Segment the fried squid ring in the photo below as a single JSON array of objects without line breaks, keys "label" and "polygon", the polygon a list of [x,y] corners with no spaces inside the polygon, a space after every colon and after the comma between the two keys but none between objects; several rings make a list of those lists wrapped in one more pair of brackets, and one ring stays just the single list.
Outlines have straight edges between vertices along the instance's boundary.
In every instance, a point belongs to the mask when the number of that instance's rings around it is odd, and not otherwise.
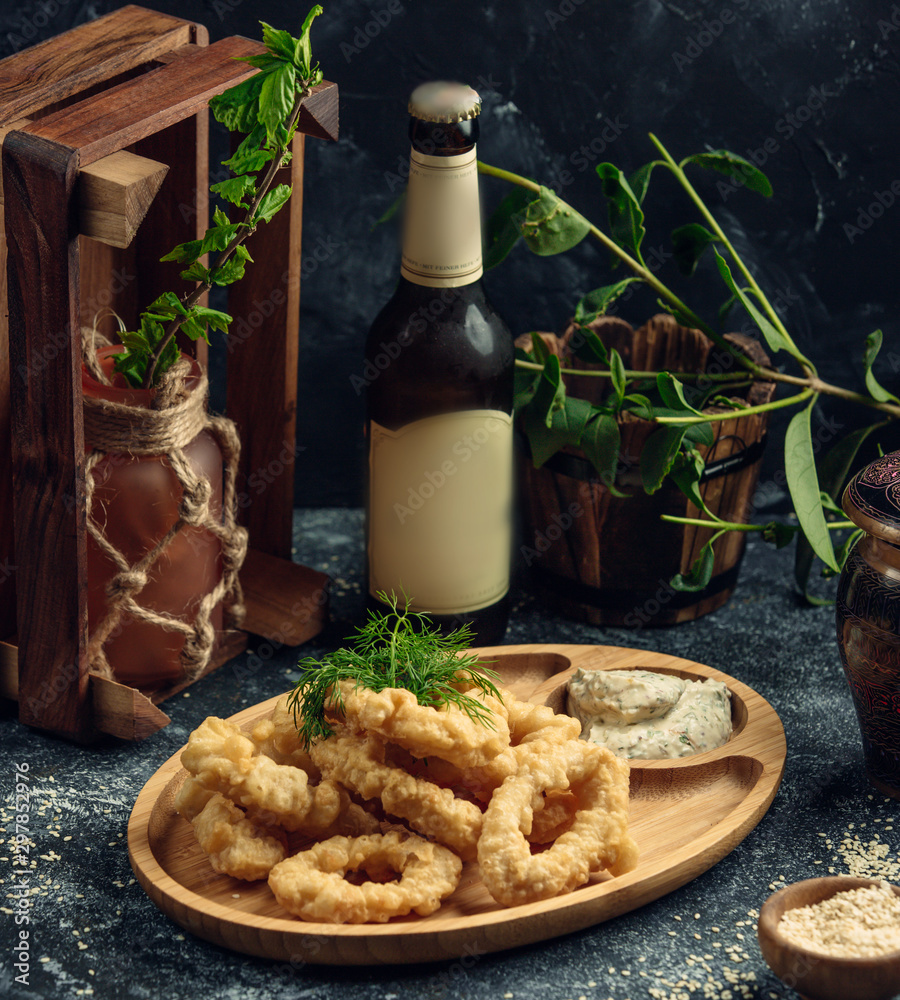
[{"label": "fried squid ring", "polygon": [[450,789],[440,787],[422,778],[416,778],[404,770],[385,763],[385,745],[379,738],[345,731],[334,735],[312,747],[313,760],[328,779],[338,782],[366,799],[380,799],[386,813],[406,820],[413,829],[449,847],[466,860],[475,860],[477,839],[481,831],[483,815],[477,804],[457,798]]},{"label": "fried squid ring", "polygon": [[[472,719],[455,705],[445,705],[440,708],[420,705],[414,693],[406,689],[386,688],[378,692],[355,685],[351,680],[339,681],[340,700],[345,721],[353,729],[376,734],[406,749],[418,758],[437,756],[461,768],[483,766],[509,746],[509,730],[506,719],[506,709],[501,701],[474,688],[463,693],[483,703],[492,716],[486,724]],[[338,698],[333,698],[330,708],[339,712]]]},{"label": "fried squid ring", "polygon": [[313,781],[319,781],[320,775],[308,753],[303,747],[292,709],[289,706],[290,692],[278,699],[270,717],[257,722],[250,734],[260,753],[273,759],[276,763],[290,765],[305,770]]},{"label": "fried squid ring", "polygon": [[253,881],[266,878],[273,867],[284,859],[286,854],[284,833],[262,828],[247,818],[244,812],[219,793],[214,794],[192,822],[194,832],[201,847],[207,854],[214,870],[242,880]]},{"label": "fried squid ring", "polygon": [[234,723],[209,716],[191,735],[181,758],[182,763],[204,789],[220,793],[237,805],[245,809],[251,818],[267,826],[280,826],[290,832],[298,831],[313,834],[331,827],[348,803],[346,793],[331,781],[311,785],[306,771],[291,766],[278,764],[268,757],[257,753],[257,746],[242,733]]},{"label": "fried squid ring", "polygon": [[[613,875],[626,873],[636,865],[637,848],[627,831],[629,784],[629,766],[604,747],[578,740],[567,743],[533,741],[515,749],[519,771],[505,780],[493,796],[485,814],[477,852],[483,883],[495,900],[507,907],[545,899],[570,891],[587,882],[591,874],[608,868]],[[532,831],[534,811],[545,791],[572,788],[580,805],[568,830],[560,835],[547,850],[533,856],[527,838]]]},{"label": "fried squid ring", "polygon": [[[305,920],[327,923],[354,923],[381,922],[413,912],[421,916],[432,914],[459,884],[462,861],[448,849],[418,837],[393,831],[383,835],[377,834],[353,838],[333,837],[283,861],[270,871],[268,883],[280,905],[289,912]],[[399,873],[399,881],[378,882],[371,881],[355,886],[344,879],[348,872],[361,870],[381,878],[387,870]]]}]

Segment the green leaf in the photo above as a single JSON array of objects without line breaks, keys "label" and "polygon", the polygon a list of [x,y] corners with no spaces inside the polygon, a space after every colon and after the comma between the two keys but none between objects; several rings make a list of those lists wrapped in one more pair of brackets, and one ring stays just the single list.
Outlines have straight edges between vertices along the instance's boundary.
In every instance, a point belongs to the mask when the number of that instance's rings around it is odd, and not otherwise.
[{"label": "green leaf", "polygon": [[700,554],[693,564],[687,575],[677,574],[670,580],[670,584],[675,591],[694,592],[703,590],[711,581],[714,562],[714,555],[711,538],[702,548]]},{"label": "green leaf", "polygon": [[284,206],[289,199],[292,191],[291,186],[282,184],[271,189],[263,198],[253,219],[254,224],[261,222],[269,222],[274,215]]},{"label": "green leaf", "polygon": [[590,223],[582,216],[559,198],[553,190],[541,186],[540,196],[529,203],[524,214],[520,213],[517,220],[525,242],[534,253],[544,256],[565,252],[578,244],[590,232]]},{"label": "green leaf", "polygon": [[[514,370],[514,408],[518,415],[531,401],[535,393],[540,376],[540,372],[526,370],[516,366]],[[531,356],[516,348],[516,358],[531,361]]]},{"label": "green leaf", "polygon": [[640,464],[643,487],[646,493],[653,494],[659,489],[672,468],[684,437],[686,428],[675,426],[663,426],[649,436],[641,452]]},{"label": "green leaf", "polygon": [[503,200],[487,221],[484,228],[483,245],[483,265],[485,270],[489,270],[501,263],[522,236],[519,226],[519,221],[533,197],[531,192],[521,187],[515,187]]},{"label": "green leaf", "polygon": [[721,276],[730,290],[740,301],[763,335],[770,349],[774,352],[784,350],[800,360],[805,360],[791,346],[780,331],[764,316],[746,293],[735,282],[725,259],[719,254],[718,250],[714,248],[716,263]]},{"label": "green leaf", "polygon": [[645,234],[643,223],[644,219],[641,204],[621,170],[611,163],[601,163],[596,167],[596,171],[601,180],[604,194],[609,202],[608,209],[611,234],[617,244],[640,257],[640,246]]},{"label": "green leaf", "polygon": [[284,63],[283,59],[269,52],[243,57],[235,57],[237,61],[242,61],[260,69],[266,70],[272,67]]},{"label": "green leaf", "polygon": [[181,272],[180,277],[186,281],[198,281],[204,283],[208,282],[210,272],[208,268],[198,261],[195,261],[188,269]]},{"label": "green leaf", "polygon": [[544,368],[540,376],[534,397],[529,410],[549,428],[552,422],[554,412],[562,409],[565,404],[566,396],[565,386],[561,378],[559,359],[555,355],[549,354],[544,361]]},{"label": "green leaf", "polygon": [[863,529],[856,529],[850,533],[843,543],[837,554],[837,561],[842,570],[853,548],[860,539],[864,537],[866,533]]},{"label": "green leaf", "polygon": [[274,157],[275,151],[261,148],[262,143],[267,134],[264,126],[257,122],[229,159],[222,161],[224,166],[228,167],[236,174],[254,173]]},{"label": "green leaf", "polygon": [[[293,56],[294,62],[304,79],[309,78],[316,74],[311,64],[312,58],[310,36],[310,29],[315,18],[323,13],[322,5],[314,5],[308,13],[302,25],[300,35],[295,44]],[[318,73],[319,81],[322,73]]]},{"label": "green leaf", "polygon": [[199,320],[199,318],[192,314],[185,319],[181,325],[180,330],[193,341],[203,338],[209,344],[209,339],[206,325]]},{"label": "green leaf", "polygon": [[625,394],[623,402],[634,404],[626,408],[632,413],[639,418],[645,420],[653,420],[653,407],[649,399],[644,395],[636,393]]},{"label": "green leaf", "polygon": [[149,350],[149,344],[146,335],[141,331],[122,331],[119,335],[119,339],[123,345],[131,350]]},{"label": "green leaf", "polygon": [[202,240],[192,240],[177,246],[171,251],[160,259],[161,262],[174,261],[179,263],[196,261],[202,254]]},{"label": "green leaf", "polygon": [[224,286],[241,279],[244,275],[245,261],[239,257],[233,255],[221,266],[211,270],[209,278],[212,284],[219,286]]},{"label": "green leaf", "polygon": [[605,314],[609,307],[614,302],[623,294],[630,285],[643,282],[640,278],[630,277],[611,285],[603,286],[588,293],[580,299],[576,306],[575,315],[575,322],[586,324]]},{"label": "green leaf", "polygon": [[694,448],[687,451],[679,451],[668,475],[685,496],[701,511],[712,519],[716,518],[708,509],[699,488],[700,478],[705,467],[705,463],[701,455]]},{"label": "green leaf", "polygon": [[623,360],[617,350],[614,349],[609,352],[611,382],[615,393],[617,409],[621,407],[625,394],[627,382]]},{"label": "green leaf", "polygon": [[565,398],[561,406],[552,410],[548,422],[539,415],[543,405],[536,405],[537,399],[524,413],[523,426],[531,448],[533,465],[539,469],[544,463],[564,446],[578,444],[587,421],[594,409],[584,400]]},{"label": "green leaf", "polygon": [[234,253],[237,257],[243,261],[252,262],[253,260],[244,243],[236,245]]},{"label": "green leaf", "polygon": [[596,470],[601,483],[615,496],[625,496],[615,487],[615,481],[620,449],[620,430],[616,418],[601,412],[594,412],[587,421],[580,438],[579,445]]},{"label": "green leaf", "polygon": [[714,443],[715,437],[710,423],[706,422],[701,424],[691,424],[686,427],[684,440],[690,444],[711,447]]},{"label": "green leaf", "polygon": [[231,323],[233,318],[227,313],[214,309],[202,306],[195,305],[192,310],[193,314],[210,327],[223,333],[227,333],[229,324]]},{"label": "green leaf", "polygon": [[178,296],[173,292],[166,292],[161,295],[148,307],[148,311],[153,310],[160,312],[168,318],[180,315],[182,316],[187,314],[187,309]]},{"label": "green leaf", "polygon": [[811,415],[814,400],[792,418],[787,429],[785,439],[785,470],[789,489],[800,526],[815,553],[831,570],[838,571],[835,555],[819,497],[820,491],[815,464],[811,432]]},{"label": "green leaf", "polygon": [[277,126],[284,123],[289,116],[294,103],[296,71],[292,63],[283,63],[265,75],[259,98],[259,119],[265,125],[270,142],[274,141]]},{"label": "green leaf", "polygon": [[405,190],[392,202],[381,216],[376,221],[371,228],[373,230],[379,226],[387,222],[396,215],[404,203],[406,196]]},{"label": "green leaf", "polygon": [[264,73],[258,73],[210,100],[209,105],[216,119],[230,130],[249,134],[259,122],[259,97],[265,77]]},{"label": "green leaf", "polygon": [[786,524],[779,522],[770,522],[763,527],[762,536],[764,540],[773,544],[779,549],[783,548],[790,544],[798,534],[799,528],[798,526]]},{"label": "green leaf", "polygon": [[[819,485],[836,502],[850,472],[860,448],[868,436],[883,424],[879,423],[855,430],[838,441],[821,459],[817,464]],[[794,575],[797,586],[808,602],[814,604],[832,603],[830,601],[815,597],[809,593],[808,584],[816,554],[802,533],[798,538],[797,548],[795,554]]]},{"label": "green leaf", "polygon": [[124,376],[133,387],[141,387],[150,355],[141,351],[135,352],[127,351],[115,355],[114,366],[116,371]]},{"label": "green leaf", "polygon": [[678,413],[688,413],[698,416],[704,415],[689,403],[685,397],[683,384],[669,372],[662,372],[657,375],[657,386],[664,404]]},{"label": "green leaf", "polygon": [[699,260],[706,248],[717,241],[717,237],[712,234],[703,226],[697,223],[691,223],[674,229],[672,233],[672,240],[674,256],[679,270],[687,276],[693,275]]},{"label": "green leaf", "polygon": [[773,195],[772,187],[766,175],[750,162],[742,157],[727,150],[716,150],[710,152],[692,155],[683,160],[680,166],[692,163],[707,169],[711,169],[727,175],[737,180],[746,187],[767,197]]},{"label": "green leaf", "polygon": [[545,341],[538,332],[532,331],[530,334],[532,346],[532,360],[540,364],[545,365],[551,353]]},{"label": "green leaf", "polygon": [[866,339],[863,359],[865,370],[865,383],[870,396],[880,402],[900,403],[898,397],[884,389],[879,383],[872,372],[872,368],[883,343],[883,335],[880,329],[872,332]]},{"label": "green leaf", "polygon": [[587,326],[579,325],[578,329],[569,341],[568,346],[578,359],[591,363],[599,363],[608,367],[609,363],[609,357],[607,349],[597,334]]},{"label": "green leaf", "polygon": [[274,28],[265,22],[260,21],[264,43],[271,53],[283,59],[293,61],[295,52],[295,41],[288,31]]},{"label": "green leaf", "polygon": [[214,194],[218,195],[227,201],[240,207],[248,207],[243,198],[255,191],[255,177],[249,174],[242,175],[229,178],[223,181],[210,186],[210,191]]},{"label": "green leaf", "polygon": [[201,244],[201,254],[213,251],[221,251],[225,249],[234,238],[240,228],[242,228],[242,223],[233,223],[235,224],[220,225],[214,226],[208,229]]},{"label": "green leaf", "polygon": [[650,179],[653,169],[657,165],[657,161],[651,161],[636,170],[629,179],[629,184],[639,204],[643,204],[649,184]]}]

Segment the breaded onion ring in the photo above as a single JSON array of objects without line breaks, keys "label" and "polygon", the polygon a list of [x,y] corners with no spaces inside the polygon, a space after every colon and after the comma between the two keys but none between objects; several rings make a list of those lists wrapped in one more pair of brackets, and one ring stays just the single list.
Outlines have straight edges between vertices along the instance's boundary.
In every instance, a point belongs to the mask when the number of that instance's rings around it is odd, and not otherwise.
[{"label": "breaded onion ring", "polygon": [[[414,693],[404,688],[386,688],[378,692],[357,685],[347,679],[338,684],[346,724],[355,730],[375,733],[403,747],[418,758],[437,756],[461,768],[477,767],[486,764],[509,746],[509,731],[506,719],[506,709],[501,701],[474,688],[463,693],[481,702],[490,710],[491,718],[486,724],[474,720],[455,705],[444,705],[440,708],[420,705]],[[333,699],[329,709],[338,711],[337,699]]]},{"label": "breaded onion ring", "polygon": [[[477,853],[484,885],[498,903],[509,906],[550,898],[569,891],[587,882],[591,874],[607,868],[614,874],[621,874],[635,867],[638,849],[627,832],[629,784],[629,766],[604,747],[578,740],[567,743],[536,741],[515,748],[519,771],[505,780],[493,796],[485,814]],[[543,852],[533,856],[527,837],[531,832],[535,805],[544,791],[573,788],[580,804],[570,828]]]},{"label": "breaded onion ring", "polygon": [[255,743],[243,735],[235,723],[209,716],[191,735],[181,758],[182,764],[206,790],[220,793],[237,805],[245,809],[251,818],[267,826],[280,826],[290,832],[299,830],[311,834],[327,829],[335,822],[348,801],[346,794],[331,781],[310,785],[308,773],[298,768],[277,764],[267,756],[257,754]]},{"label": "breaded onion ring", "polygon": [[[353,838],[333,837],[283,861],[270,871],[268,882],[279,904],[289,912],[305,920],[329,923],[352,923],[381,922],[413,912],[424,917],[436,911],[444,898],[451,894],[458,885],[462,867],[462,861],[448,849],[415,836],[393,831],[383,835],[377,834]],[[361,870],[381,875],[387,868],[401,874],[398,881],[351,884],[344,879],[347,872]]]},{"label": "breaded onion ring", "polygon": [[366,799],[380,799],[386,813],[406,820],[413,829],[449,847],[466,860],[475,860],[477,839],[481,831],[483,814],[476,804],[455,797],[450,789],[440,787],[422,778],[416,778],[404,770],[385,763],[385,745],[378,737],[344,731],[314,745],[311,751],[314,761],[328,779],[338,782]]}]

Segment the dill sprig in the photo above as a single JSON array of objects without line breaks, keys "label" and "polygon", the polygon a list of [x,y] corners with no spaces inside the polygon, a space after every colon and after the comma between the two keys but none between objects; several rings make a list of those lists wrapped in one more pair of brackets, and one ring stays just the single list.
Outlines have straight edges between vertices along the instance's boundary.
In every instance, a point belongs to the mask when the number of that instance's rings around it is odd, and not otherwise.
[{"label": "dill sprig", "polygon": [[410,611],[408,598],[400,611],[397,596],[378,593],[379,599],[390,606],[389,612],[371,611],[367,622],[347,641],[349,645],[336,651],[322,662],[308,656],[298,663],[301,674],[289,700],[304,748],[319,739],[328,737],[333,732],[326,718],[326,704],[340,711],[344,708],[338,681],[351,679],[356,686],[378,691],[388,688],[406,688],[415,695],[420,705],[435,707],[454,705],[483,726],[494,728],[492,713],[486,705],[458,690],[463,685],[476,687],[483,693],[499,697],[499,692],[493,681],[499,679],[497,673],[480,666],[476,655],[461,655],[471,644],[473,634],[468,624],[442,635],[426,615]]}]

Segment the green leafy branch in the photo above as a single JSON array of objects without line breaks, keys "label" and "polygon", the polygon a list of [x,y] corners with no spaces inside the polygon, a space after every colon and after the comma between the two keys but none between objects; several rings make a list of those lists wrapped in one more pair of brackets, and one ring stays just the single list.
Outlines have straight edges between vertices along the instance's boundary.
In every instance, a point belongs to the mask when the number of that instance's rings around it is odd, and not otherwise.
[{"label": "green leafy branch", "polygon": [[[259,69],[253,76],[210,100],[210,107],[217,121],[245,136],[231,157],[223,162],[234,175],[210,187],[210,191],[242,212],[234,223],[223,209],[216,207],[212,224],[202,238],[178,245],[161,259],[186,265],[180,278],[196,284],[191,292],[181,297],[172,292],[162,294],[141,314],[138,329],[120,334],[125,351],[116,356],[115,367],[132,385],[150,388],[180,356],[174,336],[181,330],[192,340],[209,340],[209,328],[226,333],[232,318],[226,313],[198,304],[213,286],[227,286],[243,278],[245,265],[253,260],[244,243],[260,224],[269,222],[290,199],[291,185],[274,184],[278,170],[290,162],[290,149],[304,100],[324,76],[318,65],[312,62],[310,31],[313,20],[324,10],[316,4],[305,17],[298,39],[261,21],[265,52],[240,59]],[[209,267],[202,262],[207,253],[216,255]]]},{"label": "green leafy branch", "polygon": [[[677,162],[655,135],[649,137],[660,156],[626,177],[613,163],[600,163],[596,169],[608,206],[608,233],[600,229],[550,189],[509,171],[479,162],[479,171],[514,185],[489,221],[485,232],[485,267],[497,266],[521,238],[533,253],[544,256],[565,252],[590,235],[611,254],[612,265],[624,264],[632,275],[589,292],[576,305],[568,353],[592,368],[566,368],[538,335],[532,333],[530,350],[516,349],[516,410],[538,468],[564,446],[581,447],[602,481],[614,494],[619,447],[619,422],[626,413],[659,425],[643,447],[640,464],[643,489],[652,494],[670,477],[704,516],[700,518],[664,518],[713,530],[690,573],[671,581],[679,589],[700,590],[708,583],[713,569],[713,543],[728,531],[757,532],[775,545],[785,545],[798,536],[795,576],[805,593],[814,556],[822,560],[829,572],[837,572],[850,549],[845,541],[836,550],[832,534],[849,526],[835,501],[859,449],[869,434],[900,417],[900,399],[881,386],[872,371],[883,342],[880,330],[868,335],[862,356],[867,395],[824,381],[793,339],[774,307],[689,179],[689,168],[719,171],[765,197],[773,195],[769,179],[749,161],[724,149],[697,153]],[[706,464],[699,448],[713,444],[712,423],[737,416],[797,407],[785,438],[784,469],[798,524],[738,524],[721,520],[707,509],[698,486]],[[703,218],[676,228],[671,234],[674,257],[680,271],[690,277],[704,253],[709,251],[729,295],[718,312],[721,323],[737,305],[749,316],[772,355],[788,355],[798,370],[791,372],[757,362],[695,312],[648,266],[642,251],[645,229],[644,202],[655,170],[671,174]],[[682,325],[698,329],[727,354],[732,370],[720,373],[627,370],[618,351],[606,347],[590,325],[641,284],[656,293],[660,305]],[[839,441],[817,464],[811,426],[812,409],[823,395],[844,399],[878,411],[882,420]],[[796,389],[791,395],[754,405],[732,395],[755,380],[779,383]],[[567,395],[564,375],[606,380],[609,390],[598,404]]]}]

